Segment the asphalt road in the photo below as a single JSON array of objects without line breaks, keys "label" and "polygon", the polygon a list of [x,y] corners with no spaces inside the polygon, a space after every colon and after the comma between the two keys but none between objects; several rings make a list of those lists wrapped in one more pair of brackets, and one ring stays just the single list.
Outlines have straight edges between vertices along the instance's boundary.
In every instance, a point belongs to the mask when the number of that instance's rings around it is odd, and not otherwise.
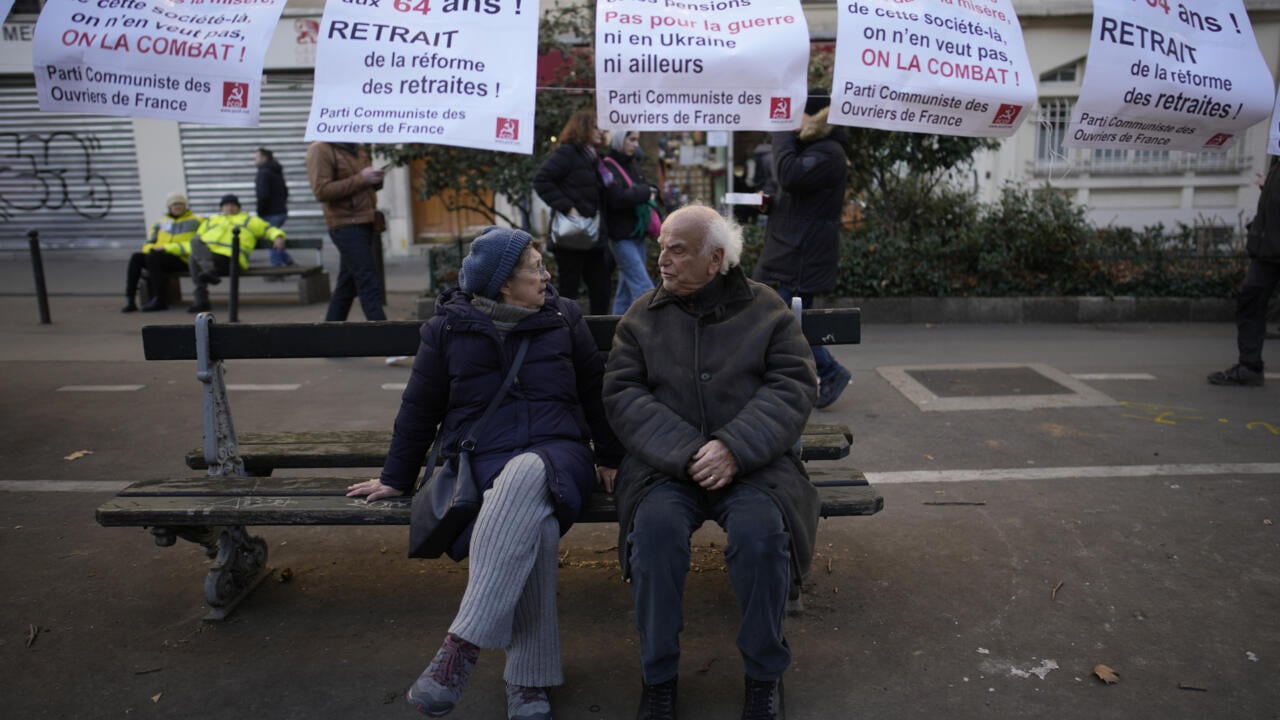
[{"label": "asphalt road", "polygon": [[[837,404],[814,419],[848,423],[856,433],[853,454],[843,462],[816,464],[865,471],[886,498],[878,517],[824,520],[804,614],[787,622],[794,663],[785,680],[791,718],[1276,718],[1280,711],[1280,377],[1261,390],[1210,387],[1203,376],[1231,364],[1235,336],[1230,325],[868,326],[862,344],[835,353],[854,373],[854,383]],[[200,396],[193,363],[144,362],[136,329],[149,321],[188,322],[184,313],[120,315],[114,295],[55,295],[52,326],[39,326],[30,295],[0,296],[0,677],[0,715],[9,718],[406,718],[416,716],[400,696],[433,654],[462,593],[466,566],[404,558],[404,528],[263,528],[275,569],[290,569],[292,581],[265,583],[227,623],[205,624],[201,589],[207,562],[194,544],[159,549],[143,529],[100,529],[92,513],[121,483],[187,473],[181,455],[199,442]],[[634,617],[615,563],[616,527],[579,525],[564,539],[560,614],[568,683],[553,696],[557,718],[631,718],[639,693]],[[374,359],[239,362],[229,367],[230,392],[238,429],[386,429],[409,371]],[[686,606],[680,709],[685,718],[736,718],[741,702],[741,666],[734,644],[736,607],[719,556],[720,530],[699,532]],[[1093,406],[939,411],[923,409],[889,379],[913,366],[1036,365],[1098,393]],[[484,654],[455,718],[502,718],[501,653]],[[312,321],[322,309],[283,304],[268,295],[247,300],[244,320]],[[412,293],[394,292],[391,317],[412,317]],[[1098,663],[1115,669],[1120,682],[1108,686],[1092,674]]]}]

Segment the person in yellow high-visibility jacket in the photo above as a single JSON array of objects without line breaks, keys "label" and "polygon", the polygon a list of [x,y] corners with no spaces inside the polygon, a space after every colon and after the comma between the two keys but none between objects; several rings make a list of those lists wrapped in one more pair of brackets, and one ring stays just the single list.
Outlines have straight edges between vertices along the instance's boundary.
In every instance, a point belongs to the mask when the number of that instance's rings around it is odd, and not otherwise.
[{"label": "person in yellow high-visibility jacket", "polygon": [[134,300],[144,267],[148,270],[148,298],[141,308],[143,312],[158,311],[167,309],[164,295],[170,273],[187,271],[190,251],[190,242],[204,218],[194,214],[188,209],[186,196],[179,192],[172,192],[166,198],[167,215],[153,224],[147,242],[140,251],[131,256],[128,267],[126,289],[127,304],[122,308],[122,312],[133,312],[139,309]]},{"label": "person in yellow high-visibility jacket", "polygon": [[238,260],[241,270],[247,269],[249,256],[259,239],[264,238],[273,241],[275,249],[284,249],[285,233],[262,219],[242,211],[238,197],[233,194],[226,194],[220,199],[220,214],[208,218],[200,224],[196,236],[192,238],[189,268],[195,287],[193,292],[194,302],[188,309],[189,313],[205,312],[211,309],[209,298],[208,285],[219,283],[221,276],[229,274],[231,258],[233,251],[233,233],[239,228],[240,253]]}]

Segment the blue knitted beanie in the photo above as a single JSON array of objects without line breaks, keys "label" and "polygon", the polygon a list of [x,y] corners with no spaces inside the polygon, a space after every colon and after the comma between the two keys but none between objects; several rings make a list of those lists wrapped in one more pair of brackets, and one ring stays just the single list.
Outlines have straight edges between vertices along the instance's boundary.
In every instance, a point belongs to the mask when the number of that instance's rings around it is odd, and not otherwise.
[{"label": "blue knitted beanie", "polygon": [[497,300],[502,286],[512,274],[525,248],[533,240],[529,234],[519,230],[491,226],[484,229],[481,235],[472,242],[469,253],[463,261],[459,277],[459,285],[465,292]]}]

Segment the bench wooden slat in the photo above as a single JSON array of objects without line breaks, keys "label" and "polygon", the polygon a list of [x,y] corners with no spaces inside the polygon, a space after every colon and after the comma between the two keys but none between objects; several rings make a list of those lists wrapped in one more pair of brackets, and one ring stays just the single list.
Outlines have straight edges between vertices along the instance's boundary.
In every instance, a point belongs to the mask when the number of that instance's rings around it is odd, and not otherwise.
[{"label": "bench wooden slat", "polygon": [[[390,431],[318,431],[283,433],[247,433],[239,438],[239,454],[248,472],[261,472],[273,469],[383,467],[391,438]],[[848,456],[852,437],[847,427],[842,425],[823,424],[807,426],[802,439],[802,460],[837,460]],[[186,454],[186,465],[194,470],[207,469],[202,448],[193,448]]]},{"label": "bench wooden slat", "polygon": [[295,264],[291,266],[251,266],[246,270],[239,271],[241,276],[256,276],[261,277],[301,275],[305,276],[319,273],[323,271],[324,267],[320,265],[307,266]]},{"label": "bench wooden slat", "polygon": [[[339,357],[380,357],[417,354],[420,321],[382,321],[357,323],[315,323],[259,324],[214,323],[210,331],[213,360]],[[860,310],[855,307],[804,311],[803,329],[810,343],[825,345],[855,344],[860,342]],[[141,329],[146,360],[193,360],[197,358],[194,326],[190,325],[148,325]],[[619,316],[587,316],[587,323],[599,348],[608,350]]]},{"label": "bench wooden slat", "polygon": [[[168,527],[234,525],[403,525],[409,523],[409,498],[394,498],[367,503],[359,499],[345,497],[346,486],[363,478],[265,478],[245,479],[197,478],[148,481],[134,484],[97,509],[97,522],[104,527]],[[822,517],[873,515],[883,508],[883,500],[857,472],[839,480],[823,473],[810,473],[822,501]],[[592,496],[581,522],[617,522],[613,496],[598,492]]]}]

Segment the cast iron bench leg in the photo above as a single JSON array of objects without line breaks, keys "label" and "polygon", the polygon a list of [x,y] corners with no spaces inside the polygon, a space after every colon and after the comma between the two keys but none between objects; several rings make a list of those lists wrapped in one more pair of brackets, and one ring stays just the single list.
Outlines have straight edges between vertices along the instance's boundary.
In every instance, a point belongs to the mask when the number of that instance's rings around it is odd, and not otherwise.
[{"label": "cast iron bench leg", "polygon": [[205,599],[211,610],[205,617],[205,621],[222,621],[273,571],[267,569],[268,546],[262,538],[249,535],[242,525],[210,527],[151,527],[156,544],[163,547],[172,546],[179,537],[205,547],[206,556],[215,559],[206,577],[204,587]]}]

